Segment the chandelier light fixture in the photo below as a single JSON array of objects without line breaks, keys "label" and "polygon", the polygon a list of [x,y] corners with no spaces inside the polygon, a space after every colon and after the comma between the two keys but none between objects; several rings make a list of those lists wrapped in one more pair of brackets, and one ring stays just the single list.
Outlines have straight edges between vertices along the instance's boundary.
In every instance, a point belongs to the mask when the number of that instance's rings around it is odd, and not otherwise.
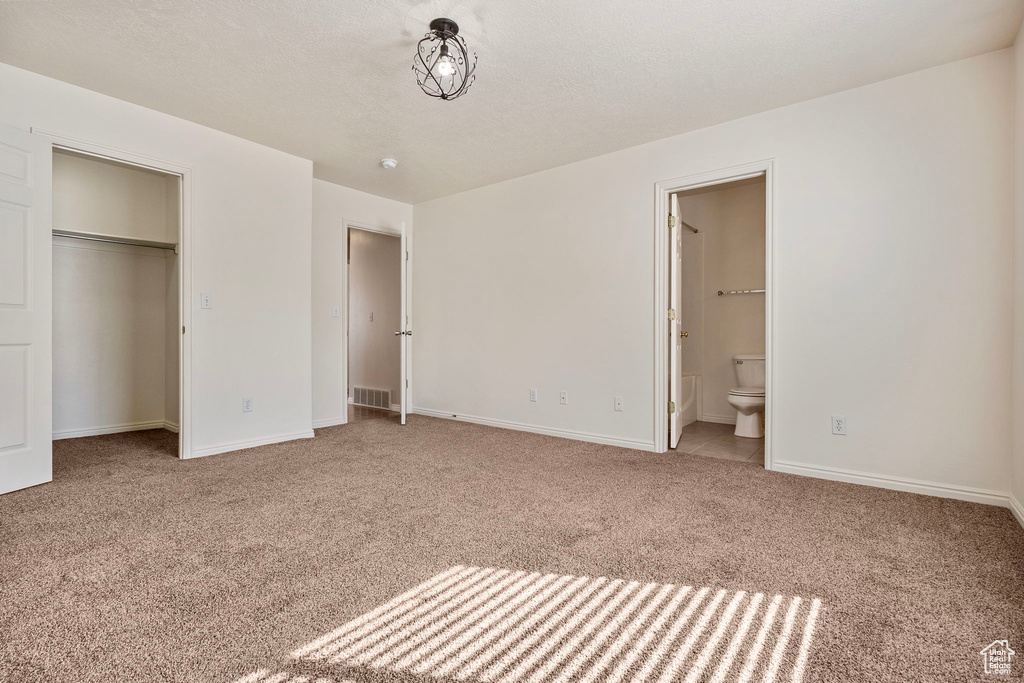
[{"label": "chandelier light fixture", "polygon": [[459,28],[455,21],[445,18],[439,18],[432,21],[429,26],[430,30],[418,44],[417,54],[414,59],[413,68],[418,84],[427,95],[444,100],[452,100],[464,94],[475,80],[476,54],[470,54],[463,37],[459,36]]}]

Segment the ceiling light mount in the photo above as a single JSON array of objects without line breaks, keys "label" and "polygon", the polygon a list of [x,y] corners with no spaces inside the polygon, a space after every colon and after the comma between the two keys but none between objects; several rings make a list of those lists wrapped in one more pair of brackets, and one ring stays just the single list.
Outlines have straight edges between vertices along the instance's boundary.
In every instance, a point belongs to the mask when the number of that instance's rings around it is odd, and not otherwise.
[{"label": "ceiling light mount", "polygon": [[380,161],[381,166],[385,169],[390,170],[396,168],[398,164],[397,160],[390,158],[382,158]]},{"label": "ceiling light mount", "polygon": [[429,27],[432,32],[448,33],[453,36],[458,34],[459,30],[458,24],[453,20],[445,18],[437,18],[430,22]]},{"label": "ceiling light mount", "polygon": [[459,27],[452,19],[438,18],[429,23],[430,31],[419,42],[412,69],[416,75],[417,83],[424,92],[429,96],[443,100],[455,99],[465,93],[475,80],[476,54],[470,53],[463,37],[458,35]]}]

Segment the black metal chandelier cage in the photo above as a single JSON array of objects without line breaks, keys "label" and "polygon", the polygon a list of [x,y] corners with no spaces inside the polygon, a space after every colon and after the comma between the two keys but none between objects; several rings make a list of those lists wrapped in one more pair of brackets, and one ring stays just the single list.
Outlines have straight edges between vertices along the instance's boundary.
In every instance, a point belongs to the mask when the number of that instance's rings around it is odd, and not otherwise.
[{"label": "black metal chandelier cage", "polygon": [[438,17],[429,24],[430,31],[418,44],[417,54],[414,59],[413,70],[416,74],[417,82],[426,95],[444,100],[452,100],[464,94],[475,80],[476,54],[468,51],[464,38],[458,35],[459,27],[453,20]]}]

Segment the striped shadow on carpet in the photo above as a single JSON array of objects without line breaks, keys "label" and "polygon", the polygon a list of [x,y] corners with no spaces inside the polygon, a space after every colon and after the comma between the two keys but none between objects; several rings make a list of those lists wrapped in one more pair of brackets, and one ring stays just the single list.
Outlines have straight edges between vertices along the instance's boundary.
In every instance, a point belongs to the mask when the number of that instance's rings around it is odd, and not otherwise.
[{"label": "striped shadow on carpet", "polygon": [[415,680],[419,678],[503,683],[657,681],[712,682],[801,682],[821,607],[821,600],[611,579],[569,576],[489,568],[456,566],[295,651],[289,667],[257,670],[236,683],[337,683],[354,680]]}]

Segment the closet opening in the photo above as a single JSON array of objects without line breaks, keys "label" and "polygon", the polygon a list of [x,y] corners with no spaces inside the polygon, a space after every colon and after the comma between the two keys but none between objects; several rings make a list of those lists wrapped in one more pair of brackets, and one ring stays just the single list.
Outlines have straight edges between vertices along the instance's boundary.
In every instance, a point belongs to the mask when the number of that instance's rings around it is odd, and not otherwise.
[{"label": "closet opening", "polygon": [[173,457],[183,457],[179,429],[183,412],[182,367],[183,341],[182,291],[183,175],[53,145],[53,440],[68,439],[115,433],[155,430],[146,436],[149,449]]}]

